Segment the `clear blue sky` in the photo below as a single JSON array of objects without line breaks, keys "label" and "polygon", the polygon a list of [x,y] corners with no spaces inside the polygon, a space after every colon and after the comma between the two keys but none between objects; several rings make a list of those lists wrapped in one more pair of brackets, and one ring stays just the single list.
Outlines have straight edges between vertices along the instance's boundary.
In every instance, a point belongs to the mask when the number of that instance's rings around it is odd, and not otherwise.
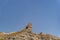
[{"label": "clear blue sky", "polygon": [[0,0],[0,32],[11,32],[20,30],[24,28],[25,28],[26,25],[31,22],[33,25],[33,32],[39,33],[42,32],[52,34],[59,36],[60,36],[60,0]]}]

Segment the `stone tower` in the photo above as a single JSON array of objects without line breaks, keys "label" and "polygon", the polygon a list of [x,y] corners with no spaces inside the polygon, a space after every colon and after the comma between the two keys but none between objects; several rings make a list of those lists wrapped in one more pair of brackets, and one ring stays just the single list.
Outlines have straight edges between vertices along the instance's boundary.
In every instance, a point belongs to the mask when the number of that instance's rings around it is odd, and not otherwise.
[{"label": "stone tower", "polygon": [[32,30],[32,24],[30,22],[26,27],[27,30],[31,32]]}]

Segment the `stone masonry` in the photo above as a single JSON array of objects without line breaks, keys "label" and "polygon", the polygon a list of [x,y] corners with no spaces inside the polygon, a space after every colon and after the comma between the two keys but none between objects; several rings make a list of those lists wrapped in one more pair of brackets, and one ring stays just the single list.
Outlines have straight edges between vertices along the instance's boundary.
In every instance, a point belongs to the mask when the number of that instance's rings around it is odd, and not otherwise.
[{"label": "stone masonry", "polygon": [[56,36],[49,34],[45,34],[42,32],[39,34],[35,34],[37,33],[32,32],[32,24],[31,23],[27,25],[26,28],[20,31],[7,34],[2,32],[0,32],[0,39],[7,40],[60,40],[60,38]]}]

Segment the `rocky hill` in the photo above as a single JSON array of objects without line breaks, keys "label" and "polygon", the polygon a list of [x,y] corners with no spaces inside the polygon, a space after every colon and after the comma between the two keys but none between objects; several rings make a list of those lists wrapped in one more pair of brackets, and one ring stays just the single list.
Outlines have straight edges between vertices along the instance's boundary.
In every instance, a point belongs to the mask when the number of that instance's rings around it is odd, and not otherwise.
[{"label": "rocky hill", "polygon": [[60,38],[56,36],[49,34],[45,34],[41,32],[42,33],[37,34],[32,32],[32,24],[28,24],[26,27],[25,29],[24,27],[24,29],[20,31],[7,34],[7,33],[0,32],[0,40],[60,40]]}]

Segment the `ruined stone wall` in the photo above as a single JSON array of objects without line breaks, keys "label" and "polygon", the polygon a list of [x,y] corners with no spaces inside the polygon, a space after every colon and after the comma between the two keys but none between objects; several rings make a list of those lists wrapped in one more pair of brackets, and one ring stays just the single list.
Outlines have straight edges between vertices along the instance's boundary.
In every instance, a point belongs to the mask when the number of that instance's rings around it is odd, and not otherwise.
[{"label": "ruined stone wall", "polygon": [[40,34],[33,33],[32,30],[32,24],[28,24],[25,29],[21,30],[22,31],[14,32],[9,34],[5,34],[1,32],[0,34],[0,38],[3,38],[5,40],[60,40],[60,38],[57,37],[50,34],[45,34],[41,32]]}]

